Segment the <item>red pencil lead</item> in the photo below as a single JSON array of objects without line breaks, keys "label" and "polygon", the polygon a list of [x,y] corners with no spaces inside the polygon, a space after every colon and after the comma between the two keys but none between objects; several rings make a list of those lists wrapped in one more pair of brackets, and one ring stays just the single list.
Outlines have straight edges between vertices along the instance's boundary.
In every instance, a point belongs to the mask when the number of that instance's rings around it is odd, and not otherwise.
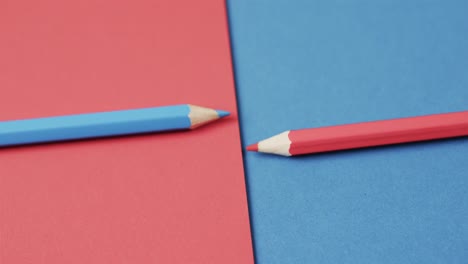
[{"label": "red pencil lead", "polygon": [[249,151],[258,151],[258,144],[253,144],[248,146],[245,148]]}]

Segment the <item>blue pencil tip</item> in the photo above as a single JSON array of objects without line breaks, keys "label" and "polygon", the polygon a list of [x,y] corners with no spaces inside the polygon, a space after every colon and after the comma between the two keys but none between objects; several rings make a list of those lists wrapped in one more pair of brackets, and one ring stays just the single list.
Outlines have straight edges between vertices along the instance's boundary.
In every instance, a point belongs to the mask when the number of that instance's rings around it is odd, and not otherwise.
[{"label": "blue pencil tip", "polygon": [[230,113],[226,111],[220,110],[216,110],[216,111],[218,114],[219,118],[222,118],[227,116],[231,114]]}]

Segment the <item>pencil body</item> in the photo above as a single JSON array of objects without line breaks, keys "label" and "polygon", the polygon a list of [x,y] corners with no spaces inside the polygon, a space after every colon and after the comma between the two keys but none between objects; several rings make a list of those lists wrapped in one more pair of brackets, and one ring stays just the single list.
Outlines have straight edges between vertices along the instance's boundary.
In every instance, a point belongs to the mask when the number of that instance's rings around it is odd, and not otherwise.
[{"label": "pencil body", "polygon": [[385,145],[454,137],[463,136],[468,135],[468,111],[406,118],[405,118],[343,125],[287,131],[271,138],[260,142],[255,146],[249,146],[251,150],[289,156],[299,155],[330,151]]},{"label": "pencil body", "polygon": [[177,105],[171,106],[126,110],[106,112],[62,116],[0,122],[0,147],[8,146],[59,141],[126,135],[177,130],[190,129],[219,118],[227,114],[227,112],[214,110],[190,105]]}]

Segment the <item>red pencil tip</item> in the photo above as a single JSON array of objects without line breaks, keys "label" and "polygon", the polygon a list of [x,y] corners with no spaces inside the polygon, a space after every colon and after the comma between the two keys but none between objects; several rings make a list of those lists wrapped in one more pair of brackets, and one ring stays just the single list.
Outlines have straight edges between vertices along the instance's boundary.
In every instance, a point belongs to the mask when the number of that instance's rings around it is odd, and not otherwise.
[{"label": "red pencil tip", "polygon": [[248,145],[246,149],[249,151],[258,151],[258,144],[253,144],[249,146]]}]

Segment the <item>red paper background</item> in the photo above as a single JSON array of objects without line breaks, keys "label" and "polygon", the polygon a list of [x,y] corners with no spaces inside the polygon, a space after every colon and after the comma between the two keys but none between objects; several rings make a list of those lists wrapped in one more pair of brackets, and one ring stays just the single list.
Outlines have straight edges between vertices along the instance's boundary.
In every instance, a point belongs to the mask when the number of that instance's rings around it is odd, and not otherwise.
[{"label": "red paper background", "polygon": [[195,1],[153,0],[120,1],[102,0],[66,1],[60,0],[8,0],[0,2],[0,120],[187,103],[232,111],[234,116],[193,131],[0,149],[0,263],[252,263],[253,259],[229,47],[229,41],[224,1],[216,0]]}]

